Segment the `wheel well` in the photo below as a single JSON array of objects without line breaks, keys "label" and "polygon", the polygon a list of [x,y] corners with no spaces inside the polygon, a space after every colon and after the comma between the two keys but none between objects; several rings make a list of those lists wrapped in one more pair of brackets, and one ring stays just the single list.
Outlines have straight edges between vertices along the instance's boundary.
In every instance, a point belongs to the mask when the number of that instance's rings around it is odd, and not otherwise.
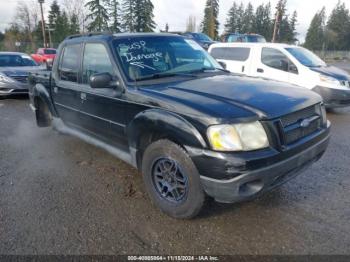
[{"label": "wheel well", "polygon": [[142,160],[144,152],[150,144],[151,144],[159,140],[166,139],[175,143],[181,147],[185,150],[181,142],[177,139],[168,134],[159,132],[147,132],[149,133],[144,133],[141,137],[139,141],[137,153],[136,157],[137,165],[138,168],[141,168],[142,164]]}]

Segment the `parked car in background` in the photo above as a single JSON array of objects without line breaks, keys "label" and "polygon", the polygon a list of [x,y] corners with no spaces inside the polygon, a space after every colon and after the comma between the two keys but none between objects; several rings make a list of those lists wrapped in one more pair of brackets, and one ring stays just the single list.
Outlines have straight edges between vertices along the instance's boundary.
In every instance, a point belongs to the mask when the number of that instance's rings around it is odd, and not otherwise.
[{"label": "parked car in background", "polygon": [[36,53],[31,55],[32,58],[39,64],[45,64],[52,65],[56,55],[56,49],[52,48],[39,48]]},{"label": "parked car in background", "polygon": [[198,44],[206,50],[214,43],[217,43],[207,35],[203,33],[198,33],[186,32],[181,34],[182,35],[197,42]]},{"label": "parked car in background", "polygon": [[206,193],[220,202],[233,203],[253,198],[288,181],[321,157],[327,148],[330,135],[330,127],[320,96],[312,92],[283,83],[234,75],[220,67],[218,63],[193,40],[177,35],[167,34],[139,33],[137,34],[93,35],[73,36],[68,38],[61,44],[51,72],[36,73],[31,76],[30,101],[35,112],[38,126],[43,127],[53,124],[66,132],[106,149],[142,172],[146,190],[156,205],[168,215],[178,218],[191,218],[199,212],[203,205]]},{"label": "parked car in background", "polygon": [[28,94],[28,86],[29,88],[28,80],[28,76],[30,72],[34,72],[45,69],[44,67],[40,66],[28,55],[23,53],[11,52],[0,52],[0,96],[5,96],[19,94]]},{"label": "parked car in background", "polygon": [[284,44],[262,43],[223,43],[211,45],[209,52],[217,61],[226,64],[226,67],[229,71],[255,77],[261,77],[290,83],[314,91],[322,96],[327,108],[333,108],[346,106],[350,106],[350,75],[345,71],[333,66],[329,66],[312,52],[302,47]]},{"label": "parked car in background", "polygon": [[248,34],[230,33],[226,33],[221,37],[222,42],[239,42],[258,43],[266,43],[266,40],[264,36],[257,34]]}]

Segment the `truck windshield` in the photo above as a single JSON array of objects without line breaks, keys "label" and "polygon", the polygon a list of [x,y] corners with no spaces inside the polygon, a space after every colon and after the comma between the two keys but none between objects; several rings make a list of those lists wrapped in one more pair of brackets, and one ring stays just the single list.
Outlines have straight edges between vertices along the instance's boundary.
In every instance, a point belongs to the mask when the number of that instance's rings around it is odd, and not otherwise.
[{"label": "truck windshield", "polygon": [[45,49],[44,52],[44,54],[53,55],[55,55],[56,54],[56,50],[54,49]]},{"label": "truck windshield", "polygon": [[195,39],[201,41],[207,41],[211,42],[213,41],[210,37],[205,34],[201,33],[194,33],[196,34],[192,34],[194,38]]},{"label": "truck windshield", "polygon": [[266,43],[266,39],[264,37],[257,35],[247,35],[246,38],[247,38],[247,42],[265,43]]},{"label": "truck windshield", "polygon": [[147,36],[145,37],[137,37],[123,38],[114,40],[113,44],[116,51],[124,72],[128,79],[134,81],[141,80],[158,76],[170,77],[172,76],[203,72],[207,70],[223,70],[219,64],[193,40],[175,36]]},{"label": "truck windshield", "polygon": [[293,56],[302,64],[305,66],[310,67],[319,67],[326,66],[327,64],[312,52],[304,48],[297,47],[293,47],[291,48],[286,48],[287,51]]},{"label": "truck windshield", "polygon": [[13,67],[32,66],[37,66],[37,65],[33,59],[29,56],[24,54],[22,56],[21,54],[15,55],[1,55],[0,53],[0,67]]}]

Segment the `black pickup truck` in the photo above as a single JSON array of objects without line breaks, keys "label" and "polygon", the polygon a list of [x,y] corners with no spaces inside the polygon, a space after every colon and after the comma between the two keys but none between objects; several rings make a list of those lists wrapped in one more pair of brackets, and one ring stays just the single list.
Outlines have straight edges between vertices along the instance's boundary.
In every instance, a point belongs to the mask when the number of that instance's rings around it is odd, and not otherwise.
[{"label": "black pickup truck", "polygon": [[290,179],[322,156],[328,145],[330,133],[330,125],[320,96],[312,92],[283,83],[231,74],[224,69],[194,41],[180,36],[168,34],[141,34],[93,34],[68,37],[60,46],[51,72],[47,71],[32,74],[30,78],[31,86],[30,93],[31,105],[35,111],[38,127],[46,127],[52,125],[59,129],[105,149],[142,171],[145,186],[153,202],[165,213],[175,218],[190,218],[196,216],[202,207],[206,196],[213,197],[217,202],[232,203],[249,199],[278,186]]}]

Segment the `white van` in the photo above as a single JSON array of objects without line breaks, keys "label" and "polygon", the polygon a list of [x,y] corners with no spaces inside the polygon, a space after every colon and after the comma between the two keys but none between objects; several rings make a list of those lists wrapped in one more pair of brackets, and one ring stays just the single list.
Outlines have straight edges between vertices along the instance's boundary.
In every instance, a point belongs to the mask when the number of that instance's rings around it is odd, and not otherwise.
[{"label": "white van", "polygon": [[218,43],[210,46],[208,52],[219,62],[225,65],[226,69],[232,72],[246,75],[254,77],[261,77],[291,83],[314,91],[320,94],[323,98],[325,103],[328,108],[350,106],[350,75],[346,72],[333,66],[329,66],[312,52],[304,48],[285,44],[263,43]]}]

